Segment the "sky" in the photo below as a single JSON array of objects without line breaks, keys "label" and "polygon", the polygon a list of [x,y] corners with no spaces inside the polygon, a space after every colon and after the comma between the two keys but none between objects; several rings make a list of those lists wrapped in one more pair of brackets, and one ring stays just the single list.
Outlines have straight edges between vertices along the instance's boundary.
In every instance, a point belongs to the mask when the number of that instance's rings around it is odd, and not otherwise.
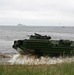
[{"label": "sky", "polygon": [[21,24],[31,26],[37,26],[35,25],[42,26],[70,26],[70,25],[74,26],[74,0],[0,0],[0,25],[14,25]]}]

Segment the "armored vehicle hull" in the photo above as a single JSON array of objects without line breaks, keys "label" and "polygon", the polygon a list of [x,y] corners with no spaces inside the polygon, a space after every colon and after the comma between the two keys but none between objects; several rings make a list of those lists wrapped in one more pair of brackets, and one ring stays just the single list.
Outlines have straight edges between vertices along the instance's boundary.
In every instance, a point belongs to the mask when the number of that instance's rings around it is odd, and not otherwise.
[{"label": "armored vehicle hull", "polygon": [[36,35],[31,35],[29,39],[20,40],[14,41],[14,43],[13,48],[17,50],[20,54],[30,54],[38,56],[59,56],[62,55],[60,56],[70,55],[74,55],[74,41],[66,40],[51,40],[51,37],[49,36],[45,36],[47,35],[43,36],[39,35],[41,34],[34,34]]}]

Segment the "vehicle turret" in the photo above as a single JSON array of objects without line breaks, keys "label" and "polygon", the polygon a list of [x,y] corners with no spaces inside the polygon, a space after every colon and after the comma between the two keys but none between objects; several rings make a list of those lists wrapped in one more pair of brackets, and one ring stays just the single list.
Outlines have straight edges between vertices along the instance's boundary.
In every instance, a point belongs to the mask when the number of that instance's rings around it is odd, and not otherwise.
[{"label": "vehicle turret", "polygon": [[32,35],[31,34],[30,39],[42,39],[47,40],[51,39],[51,36],[43,35],[45,36],[39,35],[41,34],[33,33],[36,35]]}]

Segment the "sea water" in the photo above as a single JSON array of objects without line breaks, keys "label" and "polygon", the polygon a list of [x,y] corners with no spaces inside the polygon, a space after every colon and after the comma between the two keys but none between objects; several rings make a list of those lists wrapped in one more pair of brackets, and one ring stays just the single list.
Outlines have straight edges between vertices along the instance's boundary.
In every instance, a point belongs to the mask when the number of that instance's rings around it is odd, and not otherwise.
[{"label": "sea water", "polygon": [[53,58],[46,56],[47,57],[41,56],[40,58],[34,57],[36,56],[24,55],[17,54],[15,55],[8,61],[11,65],[15,64],[19,64],[30,65],[40,65],[44,64],[48,65],[52,64],[65,63],[69,63],[74,62],[74,57],[66,57],[64,58],[60,56],[61,57],[55,58],[57,57],[51,57]]},{"label": "sea water", "polygon": [[[2,54],[11,55],[11,59],[9,60],[8,61],[13,64],[14,63],[18,63],[18,60],[20,64],[35,64],[33,63],[37,64],[41,64],[41,63],[45,64],[46,62],[45,61],[47,61],[47,63],[51,63],[53,62],[49,61],[51,62],[48,61],[51,60],[56,63],[57,63],[57,60],[60,62],[64,61],[59,58],[54,58],[56,59],[54,60],[52,59],[55,59],[53,58],[51,59],[50,57],[41,57],[40,59],[33,57],[30,58],[30,57],[26,55],[22,56],[22,59],[21,56],[17,51],[12,48],[12,46],[14,42],[14,40],[23,39],[28,39],[29,37],[29,35],[31,35],[35,33],[38,33],[43,35],[47,35],[53,37],[51,38],[56,40],[57,38],[58,40],[61,39],[68,39],[74,41],[74,27],[70,27],[69,25],[69,27],[55,26],[0,26],[0,54]],[[33,61],[30,63],[28,62]]]}]

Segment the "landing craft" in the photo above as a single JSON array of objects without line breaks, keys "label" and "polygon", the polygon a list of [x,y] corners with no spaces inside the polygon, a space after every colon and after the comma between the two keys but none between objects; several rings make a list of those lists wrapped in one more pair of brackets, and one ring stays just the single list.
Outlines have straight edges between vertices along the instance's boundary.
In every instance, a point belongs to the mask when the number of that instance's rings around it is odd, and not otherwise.
[{"label": "landing craft", "polygon": [[17,50],[20,54],[30,54],[38,56],[59,56],[62,55],[60,56],[67,55],[74,55],[74,41],[66,40],[61,40],[63,39],[57,40],[51,40],[51,36],[43,35],[45,36],[43,36],[39,34],[35,33],[35,35],[32,35],[28,38],[30,39],[18,40],[14,41],[14,43],[13,48]]}]

